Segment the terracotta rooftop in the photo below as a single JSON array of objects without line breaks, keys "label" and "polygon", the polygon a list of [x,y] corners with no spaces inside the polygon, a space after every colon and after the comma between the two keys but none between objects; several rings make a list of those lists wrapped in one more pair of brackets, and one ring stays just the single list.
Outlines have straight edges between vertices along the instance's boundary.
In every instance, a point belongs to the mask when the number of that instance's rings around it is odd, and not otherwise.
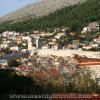
[{"label": "terracotta rooftop", "polygon": [[81,57],[75,57],[73,58],[77,61],[77,65],[80,66],[95,65],[100,65],[100,59],[94,59],[96,58],[92,59],[94,58]]}]

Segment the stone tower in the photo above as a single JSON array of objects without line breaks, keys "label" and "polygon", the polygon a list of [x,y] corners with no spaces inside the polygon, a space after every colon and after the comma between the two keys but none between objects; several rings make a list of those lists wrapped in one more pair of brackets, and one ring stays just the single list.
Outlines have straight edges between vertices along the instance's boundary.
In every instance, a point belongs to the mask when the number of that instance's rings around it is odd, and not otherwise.
[{"label": "stone tower", "polygon": [[42,49],[42,38],[39,36],[36,40],[36,46],[38,49]]},{"label": "stone tower", "polygon": [[34,38],[33,37],[29,37],[28,42],[28,50],[31,50],[32,52],[32,48],[34,47]]}]

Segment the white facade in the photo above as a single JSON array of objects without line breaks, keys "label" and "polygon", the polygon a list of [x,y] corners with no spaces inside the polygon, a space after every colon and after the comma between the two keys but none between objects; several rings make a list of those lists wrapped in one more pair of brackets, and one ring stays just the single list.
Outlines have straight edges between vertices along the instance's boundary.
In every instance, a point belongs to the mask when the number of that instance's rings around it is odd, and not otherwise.
[{"label": "white facade", "polygon": [[18,36],[21,34],[14,32],[13,35]]},{"label": "white facade", "polygon": [[42,56],[46,56],[53,55],[57,56],[64,57],[72,56],[74,54],[84,57],[85,56],[89,58],[95,58],[100,59],[100,52],[93,52],[80,50],[56,50],[48,49],[44,49],[42,50],[38,50],[38,54]]},{"label": "white facade", "polygon": [[87,28],[88,28],[88,31],[91,32],[99,31],[99,22],[92,22],[94,23],[90,23]]},{"label": "white facade", "polygon": [[57,35],[55,37],[56,39],[60,39],[61,36]]},{"label": "white facade", "polygon": [[22,37],[18,36],[20,37],[17,37],[15,41],[19,44],[20,44],[24,41],[22,41]]},{"label": "white facade", "polygon": [[29,40],[29,36],[24,36],[23,35],[22,40],[27,40],[28,41]]},{"label": "white facade", "polygon": [[28,44],[24,43],[21,45],[25,46]]},{"label": "white facade", "polygon": [[7,43],[6,43],[2,43],[0,46],[0,48],[7,48],[11,45]]},{"label": "white facade", "polygon": [[21,52],[27,52],[27,49],[22,49]]},{"label": "white facade", "polygon": [[83,46],[82,49],[86,49],[87,50],[92,48],[92,46]]},{"label": "white facade", "polygon": [[93,44],[90,46],[94,47],[98,47],[100,45],[96,44]]},{"label": "white facade", "polygon": [[20,34],[13,31],[9,32],[11,31],[5,31],[7,32],[3,32],[2,35],[4,37],[17,36]]},{"label": "white facade", "polygon": [[94,22],[92,23],[88,23],[90,24],[86,27],[84,27],[81,33],[92,32],[94,32],[99,31],[100,27],[99,29],[99,22]]},{"label": "white facade", "polygon": [[16,47],[10,47],[10,50],[14,51],[12,50],[16,51],[20,51],[20,47],[14,46]]},{"label": "white facade", "polygon": [[42,49],[48,49],[48,46],[43,46]]},{"label": "white facade", "polygon": [[100,43],[100,37],[95,39],[94,38],[94,42],[98,43],[99,45]]},{"label": "white facade", "polygon": [[88,29],[87,27],[84,27],[81,33],[85,33],[89,30]]}]

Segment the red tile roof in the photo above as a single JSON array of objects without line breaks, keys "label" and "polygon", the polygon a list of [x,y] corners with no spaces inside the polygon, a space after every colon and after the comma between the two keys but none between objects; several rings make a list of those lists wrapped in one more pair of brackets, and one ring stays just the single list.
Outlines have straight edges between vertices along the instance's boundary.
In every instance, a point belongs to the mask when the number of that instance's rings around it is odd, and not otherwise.
[{"label": "red tile roof", "polygon": [[57,71],[56,68],[52,68],[51,70],[51,74],[52,76],[56,76],[57,75]]},{"label": "red tile roof", "polygon": [[89,58],[83,57],[85,58],[79,57],[75,57],[75,59],[78,63],[77,64],[78,66],[82,66],[93,65],[100,65],[100,59],[94,59],[96,58],[92,59],[94,58]]}]

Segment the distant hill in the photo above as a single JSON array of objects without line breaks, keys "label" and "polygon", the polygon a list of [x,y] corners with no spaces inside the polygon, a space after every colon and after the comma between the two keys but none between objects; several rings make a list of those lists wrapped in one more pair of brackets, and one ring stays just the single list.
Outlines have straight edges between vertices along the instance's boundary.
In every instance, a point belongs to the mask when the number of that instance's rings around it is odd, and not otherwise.
[{"label": "distant hill", "polygon": [[69,27],[70,29],[70,31],[78,31],[84,27],[84,25],[88,24],[88,23],[96,21],[100,21],[100,1],[98,0],[88,0],[88,1],[83,3],[79,5],[76,5],[65,7],[45,16],[38,18],[31,18],[27,20],[22,21],[24,22],[10,23],[11,24],[7,23],[5,24],[0,27],[0,32],[6,31],[6,30],[22,32],[26,31],[37,30],[37,29],[40,30],[51,28],[64,27]]},{"label": "distant hill", "polygon": [[38,16],[42,16],[47,15],[53,12],[66,6],[74,5],[77,4],[85,2],[83,1],[88,1],[86,0],[41,0],[41,1],[36,3],[30,4],[13,12],[10,13],[0,18],[0,21],[1,23],[7,21],[16,21],[14,22],[18,21],[22,21],[30,18],[34,18]]}]

